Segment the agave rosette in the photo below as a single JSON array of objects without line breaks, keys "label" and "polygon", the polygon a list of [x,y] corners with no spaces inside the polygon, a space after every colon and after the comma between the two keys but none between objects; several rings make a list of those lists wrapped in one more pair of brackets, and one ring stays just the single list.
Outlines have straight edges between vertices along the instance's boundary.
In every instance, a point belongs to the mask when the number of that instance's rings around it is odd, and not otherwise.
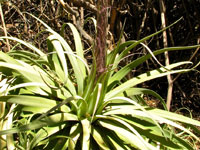
[{"label": "agave rosette", "polygon": [[80,149],[80,146],[83,150],[96,149],[150,149],[166,148],[173,149],[192,149],[193,145],[187,141],[183,139],[182,134],[178,135],[177,131],[181,131],[198,141],[199,139],[196,135],[187,128],[187,126],[191,127],[200,126],[199,122],[190,118],[163,110],[154,108],[150,108],[146,105],[141,105],[142,94],[148,94],[154,96],[162,102],[165,109],[164,101],[158,94],[151,90],[142,88],[135,88],[138,84],[170,74],[187,72],[191,69],[174,69],[180,66],[190,63],[188,61],[175,63],[168,66],[162,66],[159,68],[142,74],[124,82],[122,81],[129,72],[150,58],[168,51],[192,49],[199,46],[174,47],[157,50],[134,60],[122,68],[118,67],[120,60],[124,58],[131,49],[157,34],[161,33],[165,29],[144,38],[138,41],[129,41],[122,44],[118,43],[117,47],[107,56],[107,71],[100,77],[98,81],[95,80],[96,73],[94,69],[89,65],[84,57],[84,51],[79,33],[71,23],[66,24],[71,30],[73,34],[75,43],[75,50],[72,50],[64,38],[39,19],[33,16],[36,19],[42,23],[50,34],[47,39],[48,51],[46,54],[33,45],[22,40],[12,37],[0,37],[1,40],[7,39],[16,41],[21,44],[31,49],[31,52],[21,50],[13,51],[6,53],[0,52],[0,69],[4,74],[11,75],[16,79],[8,90],[8,95],[4,95],[0,97],[0,101],[4,103],[12,103],[18,105],[14,110],[14,116],[17,121],[13,121],[12,128],[0,131],[0,135],[7,135],[14,134],[20,138],[23,142],[13,141],[16,147],[22,147],[26,149],[31,149],[35,148],[44,149]]}]

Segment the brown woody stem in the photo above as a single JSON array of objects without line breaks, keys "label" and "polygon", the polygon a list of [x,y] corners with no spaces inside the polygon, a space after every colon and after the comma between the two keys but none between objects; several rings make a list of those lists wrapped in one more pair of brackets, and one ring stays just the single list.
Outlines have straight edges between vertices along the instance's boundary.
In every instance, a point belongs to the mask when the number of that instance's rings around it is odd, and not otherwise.
[{"label": "brown woody stem", "polygon": [[98,80],[98,77],[106,71],[106,39],[107,35],[108,17],[107,11],[108,9],[108,1],[110,0],[98,0],[97,5],[98,10],[97,15],[97,33],[95,41],[95,52],[96,70],[96,77]]}]

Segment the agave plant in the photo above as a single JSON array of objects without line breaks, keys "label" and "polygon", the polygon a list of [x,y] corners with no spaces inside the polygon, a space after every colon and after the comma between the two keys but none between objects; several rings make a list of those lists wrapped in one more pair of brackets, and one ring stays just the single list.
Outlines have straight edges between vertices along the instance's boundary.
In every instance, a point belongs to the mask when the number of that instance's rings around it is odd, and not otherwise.
[{"label": "agave plant", "polygon": [[135,87],[140,83],[175,73],[181,73],[189,71],[191,69],[174,69],[177,67],[190,63],[186,61],[172,64],[168,66],[161,66],[160,68],[144,73],[124,82],[125,76],[133,69],[147,60],[166,51],[182,50],[186,50],[198,47],[199,46],[174,47],[157,50],[134,60],[125,66],[120,68],[118,67],[120,62],[133,48],[157,34],[161,33],[163,30],[146,37],[138,41],[128,41],[121,44],[119,42],[115,49],[107,55],[106,71],[96,80],[95,62],[91,67],[84,57],[84,51],[79,34],[75,27],[70,22],[67,25],[73,33],[75,44],[75,50],[72,49],[62,36],[55,32],[46,24],[40,20],[34,17],[44,25],[50,34],[47,40],[48,52],[46,53],[31,44],[19,39],[12,37],[0,37],[1,40],[7,39],[16,41],[21,44],[29,48],[33,52],[22,50],[13,50],[8,53],[0,52],[0,72],[14,79],[12,83],[7,89],[7,94],[0,97],[0,101],[6,105],[15,104],[12,121],[8,128],[0,131],[1,140],[4,135],[12,135],[15,137],[10,139],[16,149],[24,149],[28,150],[37,149],[56,149],[61,150],[70,149],[81,149],[85,150],[94,149],[118,149],[140,149],[144,150],[165,149],[193,149],[194,145],[190,141],[185,138],[186,134],[196,141],[200,139],[190,129],[196,129],[195,132],[200,133],[194,126],[200,126],[200,122],[187,117],[163,110],[149,107],[145,104],[142,95],[147,94],[154,96],[161,101],[166,109],[163,99],[158,94],[151,90]]}]

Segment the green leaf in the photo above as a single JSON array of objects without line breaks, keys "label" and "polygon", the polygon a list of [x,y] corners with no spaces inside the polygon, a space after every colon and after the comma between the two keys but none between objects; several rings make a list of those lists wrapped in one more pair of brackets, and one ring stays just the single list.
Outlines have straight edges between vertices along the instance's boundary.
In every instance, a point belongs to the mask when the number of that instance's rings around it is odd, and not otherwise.
[{"label": "green leaf", "polygon": [[132,96],[144,94],[152,95],[153,96],[159,100],[160,100],[163,105],[163,106],[165,109],[166,110],[167,110],[166,105],[164,100],[160,95],[153,91],[148,89],[142,88],[130,88],[125,91],[127,96],[130,96],[128,97]]},{"label": "green leaf", "polygon": [[52,43],[48,38],[47,40],[47,44],[49,53],[48,60],[49,65],[52,71],[53,70],[54,70],[56,74],[63,83],[64,83],[66,79],[65,80],[66,76],[62,67],[62,65],[60,61],[57,53]]},{"label": "green leaf", "polygon": [[[137,85],[138,84],[142,83],[149,80],[156,79],[156,78],[165,76],[169,74],[179,73],[189,71],[188,69],[176,70],[168,71],[171,70],[173,68],[177,67],[181,65],[191,63],[189,62],[181,62],[173,64],[172,64],[168,66],[167,66],[164,68],[162,67],[159,69],[154,70],[140,75],[131,79],[120,85],[114,89],[110,91],[106,94],[106,100],[107,100],[112,97],[127,90],[128,89]],[[169,70],[166,70],[167,69]]]},{"label": "green leaf", "polygon": [[175,121],[181,122],[183,123],[190,124],[196,126],[200,126],[200,121],[198,121],[188,117],[186,117],[182,115],[171,112],[169,112],[159,109],[149,109],[148,112],[153,113],[151,114],[157,115],[161,117]]},{"label": "green leaf", "polygon": [[78,118],[80,118],[85,117],[88,110],[88,105],[85,100],[81,99],[78,101],[80,102],[79,106],[77,110],[77,114]]},{"label": "green leaf", "polygon": [[145,142],[148,146],[148,148],[139,138],[139,137],[131,132],[126,128],[119,125],[118,124],[120,123],[116,123],[108,121],[99,120],[98,123],[102,126],[115,132],[126,144],[130,144],[133,147],[138,148],[144,150],[150,150],[148,149],[154,150],[152,149],[156,150],[156,148],[155,148],[149,144]]},{"label": "green leaf", "polygon": [[76,146],[76,144],[79,138],[81,133],[82,133],[81,125],[78,123],[74,125],[73,125],[70,130],[70,138],[68,142],[68,149],[70,150],[74,150]]},{"label": "green leaf", "polygon": [[28,146],[30,150],[31,149],[32,149],[37,145],[43,140],[46,138],[47,138],[63,129],[66,125],[60,125],[62,126],[52,127],[44,127],[37,132],[33,138],[33,139]]},{"label": "green leaf", "polygon": [[73,68],[74,74],[76,78],[77,82],[78,90],[78,94],[81,95],[82,95],[83,91],[84,77],[83,73],[82,73],[79,65],[78,62],[77,58],[73,55],[72,56],[73,52],[70,47],[66,42],[60,35],[57,34],[55,35],[56,37],[62,45],[65,51],[68,56],[68,57]]},{"label": "green leaf", "polygon": [[[81,40],[80,36],[77,30],[73,24],[69,23],[66,24],[70,27],[70,28],[72,31],[74,38],[75,44],[77,55],[78,56],[83,60],[85,61],[84,57],[84,53]],[[77,61],[81,71],[84,79],[86,78],[86,73],[85,66],[81,60],[80,62],[79,58]]]},{"label": "green leaf", "polygon": [[[76,90],[73,84],[69,78],[68,75],[68,71],[67,62],[64,52],[64,50],[61,44],[54,35],[49,36],[48,38],[52,43],[58,55],[58,57],[60,60],[63,70],[64,74],[64,78],[63,83],[66,84],[64,83],[68,84],[66,85],[69,90],[70,90],[73,95],[76,95]],[[56,68],[58,65],[59,64],[55,64],[55,61],[54,63]]]},{"label": "green leaf", "polygon": [[90,141],[91,127],[90,121],[89,121],[86,119],[82,120],[81,121],[81,122],[83,130],[83,135],[82,146],[82,150],[89,150],[90,149],[89,144],[90,146]]},{"label": "green leaf", "polygon": [[[155,120],[160,124],[167,124],[179,129],[187,133],[193,137],[197,140],[199,141],[199,138],[187,129],[177,123],[167,119],[163,117],[161,117],[157,114],[151,113],[152,112],[147,110],[146,109],[147,113],[139,110],[133,109],[129,109],[125,107],[124,109],[117,109],[113,110],[115,109],[109,111],[104,114],[105,115],[121,114],[128,115],[128,114],[131,115],[136,115],[142,117],[148,117],[148,118],[152,117],[154,121]],[[196,122],[195,120],[193,121],[191,120],[193,123]],[[165,112],[168,113],[168,111]],[[168,116],[170,114],[169,112]],[[200,124],[199,122],[198,125]]]},{"label": "green leaf", "polygon": [[[4,62],[0,62],[0,68],[3,67],[10,68],[8,69],[13,69],[13,71],[15,71],[21,74],[22,78],[24,78],[28,79],[28,80],[33,82],[44,83],[44,82],[41,77],[42,76],[44,78],[45,82],[46,82],[51,85],[52,84],[54,83],[49,79],[47,75],[44,71],[39,68],[35,66],[31,66],[23,62],[21,62],[21,65],[9,63]],[[43,93],[45,92],[40,89],[40,91],[39,88],[40,87],[35,87],[35,89],[38,89],[36,90],[43,92]],[[49,91],[50,89],[46,87],[45,90]]]},{"label": "green leaf", "polygon": [[22,126],[6,130],[4,130],[0,131],[0,135],[11,134],[17,133],[20,132],[24,132],[26,131],[38,129],[46,126],[54,126],[59,125],[64,123],[62,122],[71,121],[76,121],[79,119],[76,117],[77,116],[70,113],[58,113],[53,115],[43,118],[45,119],[32,121],[31,123],[30,123],[26,125],[22,125]]},{"label": "green leaf", "polygon": [[[95,114],[97,110],[98,105],[100,100],[100,98],[102,91],[102,85],[103,84],[99,83],[97,85],[98,89],[97,87],[98,91],[97,89],[97,96],[95,96],[95,97],[94,101],[95,99],[94,103],[90,104],[93,106],[93,110],[91,111],[93,111],[92,114],[91,120],[93,120]],[[92,122],[93,121],[91,121],[91,122]]]},{"label": "green leaf", "polygon": [[73,96],[75,97],[69,97],[58,104],[50,109],[39,117],[40,118],[36,118],[39,120],[45,117],[51,113],[52,112],[64,106],[65,106],[65,104],[69,103],[74,100],[78,100],[78,99],[82,100],[82,98],[78,96]]},{"label": "green leaf", "polygon": [[49,99],[41,97],[34,96],[18,95],[10,95],[8,96],[2,96],[0,97],[0,101],[9,103],[13,103],[27,106],[42,107],[46,108],[50,108],[56,105],[57,103],[56,101]]},{"label": "green leaf", "polygon": [[192,149],[191,145],[183,140],[182,141],[181,137],[176,136],[173,132],[171,134],[171,131],[164,129],[163,130],[164,134],[165,132],[165,137],[160,130],[157,126],[151,119],[145,117],[137,116],[139,117],[135,116],[134,117],[125,115],[121,116],[115,115],[115,117],[119,118],[127,122],[133,126],[140,134],[148,138],[153,142],[155,143],[159,142],[161,146],[167,147],[173,149],[184,149],[182,148]]},{"label": "green leaf", "polygon": [[[120,53],[120,54],[115,60],[114,64],[117,65],[120,61],[121,59],[127,55],[129,51],[141,43],[160,33],[161,33],[175,24],[181,20],[183,18],[181,18],[179,19],[170,25],[168,27],[164,28],[161,30],[150,35],[145,37],[140,40],[135,42],[136,41],[133,41],[133,45],[132,43],[129,47],[122,51],[122,53]],[[114,69],[116,68],[111,68]]]},{"label": "green leaf", "polygon": [[0,52],[0,59],[1,61],[4,60],[2,61],[7,62],[11,64],[21,65],[18,61],[8,55],[8,54],[1,51]]},{"label": "green leaf", "polygon": [[92,129],[91,133],[93,137],[100,147],[104,150],[110,150],[110,149],[107,145],[106,143],[109,141],[106,142],[105,140],[106,136],[105,135],[101,133],[102,132],[97,129],[99,128],[92,128]]},{"label": "green leaf", "polygon": [[63,37],[54,31],[46,24],[38,18],[28,13],[26,13],[30,15],[44,25],[47,29],[47,31],[49,31],[54,37],[54,39],[58,40],[61,44],[65,52],[67,52],[68,57],[73,68],[74,73],[77,81],[78,87],[78,94],[81,95],[83,94],[83,90],[84,90],[83,86],[84,82],[84,77],[83,73],[80,68],[79,64],[75,56],[71,55],[72,53],[73,55],[73,52],[71,48],[68,43],[67,43]]},{"label": "green leaf", "polygon": [[49,36],[48,38],[52,43],[57,53],[59,58],[62,65],[62,67],[64,71],[65,76],[65,80],[69,79],[68,78],[68,73],[67,60],[66,60],[63,48],[60,43],[56,38],[54,35]]},{"label": "green leaf", "polygon": [[[111,77],[108,84],[110,84],[115,81],[119,81],[124,78],[127,74],[139,65],[140,65],[148,59],[152,57],[150,54],[148,54],[146,55],[141,57],[133,61],[122,68]],[[153,53],[155,56],[159,54],[163,53],[167,51],[188,50],[193,49],[198,47],[200,45],[195,45],[193,46],[177,47],[170,47],[154,51]]]},{"label": "green leaf", "polygon": [[88,103],[87,101],[88,105],[88,111],[86,111],[90,114],[92,114],[93,113],[97,98],[98,92],[98,86],[94,86],[96,87],[93,87],[93,91],[90,91],[93,93],[89,93],[87,94],[91,97],[88,98]]},{"label": "green leaf", "polygon": [[38,54],[40,55],[43,60],[47,60],[48,59],[44,56],[46,56],[41,50],[37,48],[33,45],[29,43],[14,37],[6,37],[2,36],[4,37],[0,37],[0,39],[7,39],[15,41],[24,45],[28,48],[29,48],[34,51]]}]

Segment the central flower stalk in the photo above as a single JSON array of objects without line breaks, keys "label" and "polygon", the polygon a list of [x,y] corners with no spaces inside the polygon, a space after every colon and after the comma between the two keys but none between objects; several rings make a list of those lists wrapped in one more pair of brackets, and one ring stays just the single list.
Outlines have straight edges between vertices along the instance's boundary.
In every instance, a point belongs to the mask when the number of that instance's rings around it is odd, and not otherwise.
[{"label": "central flower stalk", "polygon": [[98,10],[97,15],[97,33],[95,41],[95,52],[94,50],[96,65],[96,79],[98,79],[106,70],[106,53],[107,55],[106,48],[106,39],[107,35],[108,19],[108,1],[110,0],[98,0],[97,5]]}]

